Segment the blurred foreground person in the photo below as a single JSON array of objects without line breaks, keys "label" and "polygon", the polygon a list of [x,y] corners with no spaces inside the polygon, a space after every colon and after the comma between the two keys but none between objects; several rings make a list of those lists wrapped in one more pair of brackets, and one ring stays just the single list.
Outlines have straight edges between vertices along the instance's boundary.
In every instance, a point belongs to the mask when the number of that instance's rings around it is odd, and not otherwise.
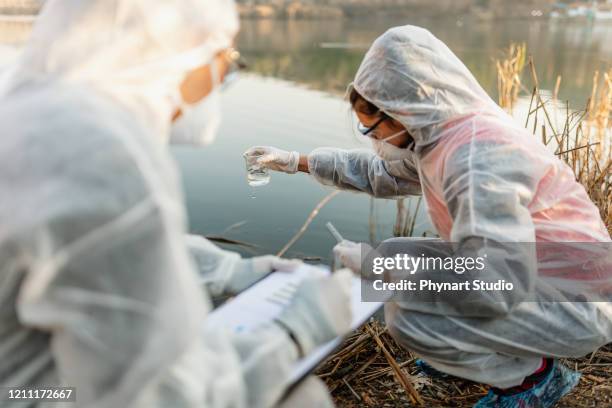
[{"label": "blurred foreground person", "polygon": [[[455,257],[470,256],[474,248],[496,260],[487,271],[489,280],[502,279],[515,283],[517,290],[492,295],[462,292],[435,302],[392,301],[385,305],[385,319],[391,333],[399,343],[415,352],[438,371],[492,385],[491,392],[478,403],[479,407],[550,407],[577,384],[580,375],[559,364],[557,357],[581,357],[612,341],[612,305],[608,302],[573,301],[572,295],[609,299],[612,291],[612,271],[610,267],[610,237],[598,211],[572,173],[571,169],[495,104],[464,65],[447,46],[425,29],[410,26],[392,28],[375,41],[366,55],[349,90],[350,103],[360,122],[359,131],[371,140],[374,150],[321,148],[305,155],[268,146],[253,147],[246,153],[261,156],[260,163],[269,168],[287,173],[306,172],[323,184],[380,197],[393,197],[423,194],[431,220],[443,242],[453,243]],[[589,271],[580,268],[583,261],[561,251],[551,254],[536,253],[534,244],[577,243],[577,247],[608,248],[601,265]],[[333,249],[346,265],[359,272],[363,245],[344,241]],[[420,248],[412,256],[418,256],[437,243],[405,240],[403,248]]]},{"label": "blurred foreground person", "polygon": [[[291,270],[296,263],[269,256],[247,260],[218,249],[202,238],[186,237],[185,209],[177,170],[165,146],[171,134],[182,142],[203,143],[212,141],[219,121],[218,88],[235,61],[235,51],[230,48],[239,25],[233,1],[225,0],[60,0],[48,0],[44,6],[23,55],[0,90],[0,122],[3,126],[0,154],[0,385],[14,387],[76,386],[77,407],[266,407],[278,404],[295,361],[320,344],[346,332],[350,325],[350,271],[344,270],[330,278],[314,277],[299,286],[291,305],[273,322],[252,333],[238,335],[204,330],[203,320],[211,308],[209,294],[239,291],[274,269]],[[284,403],[312,407],[332,405],[326,388],[312,377],[293,390]],[[200,289],[196,263],[207,290]]]}]

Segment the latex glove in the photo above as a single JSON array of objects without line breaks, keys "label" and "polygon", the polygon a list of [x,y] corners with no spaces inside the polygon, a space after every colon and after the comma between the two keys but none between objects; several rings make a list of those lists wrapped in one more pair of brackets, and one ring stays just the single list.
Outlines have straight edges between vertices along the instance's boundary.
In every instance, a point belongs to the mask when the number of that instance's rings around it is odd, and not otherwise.
[{"label": "latex glove", "polygon": [[365,251],[364,255],[366,255],[373,249],[370,245],[363,243],[358,243],[346,240],[343,240],[334,247],[333,250],[334,255],[339,259],[342,265],[350,269],[356,274],[361,275],[362,251]]},{"label": "latex glove", "polygon": [[231,293],[239,293],[270,273],[275,271],[282,272],[290,272],[299,267],[303,263],[299,260],[293,259],[285,259],[270,255],[256,257],[239,260],[233,269],[231,277],[227,284],[227,290]]},{"label": "latex glove", "polygon": [[295,151],[290,152],[269,146],[255,146],[247,150],[244,154],[245,157],[249,156],[254,157],[259,156],[257,163],[268,169],[293,174],[298,171],[299,160],[300,156],[299,152]]},{"label": "latex glove", "polygon": [[351,289],[353,274],[349,269],[342,269],[326,277],[315,277],[306,279],[298,286],[291,303],[276,320],[294,336],[300,348],[301,356],[306,355],[318,346],[349,332],[352,320],[351,297]]},{"label": "latex glove", "polygon": [[204,237],[195,235],[186,235],[185,240],[186,244],[198,270],[201,282],[212,296],[219,296],[225,294],[235,294],[240,292],[274,270],[283,271],[291,271],[303,263],[298,260],[288,260],[269,255],[243,259],[238,253],[222,249],[215,245]]}]

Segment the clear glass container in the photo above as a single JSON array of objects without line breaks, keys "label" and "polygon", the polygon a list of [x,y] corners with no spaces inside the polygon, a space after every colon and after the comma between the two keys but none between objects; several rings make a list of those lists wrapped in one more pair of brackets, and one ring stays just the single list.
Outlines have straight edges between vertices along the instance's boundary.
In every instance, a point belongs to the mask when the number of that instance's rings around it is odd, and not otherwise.
[{"label": "clear glass container", "polygon": [[256,162],[261,156],[263,154],[245,154],[244,156],[246,165],[247,177],[247,181],[250,186],[257,187],[266,185],[270,182],[270,177],[269,170]]}]

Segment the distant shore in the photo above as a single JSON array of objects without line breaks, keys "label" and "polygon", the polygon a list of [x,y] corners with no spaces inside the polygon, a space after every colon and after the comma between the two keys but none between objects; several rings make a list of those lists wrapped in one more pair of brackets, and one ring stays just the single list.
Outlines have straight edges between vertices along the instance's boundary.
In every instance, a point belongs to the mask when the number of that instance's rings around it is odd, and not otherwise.
[{"label": "distant shore", "polygon": [[40,10],[42,3],[40,0],[0,0],[0,16],[6,16],[4,17],[15,16],[32,16],[37,14]]},{"label": "distant shore", "polygon": [[450,17],[454,16],[474,18],[480,20],[489,20],[513,18],[548,18],[552,9],[551,3],[546,0],[538,0],[518,2],[496,2],[496,7],[479,7],[474,0],[455,0],[451,1],[443,0],[432,3],[419,0],[387,1],[373,3],[367,0],[331,1],[326,4],[320,4],[315,1],[271,1],[266,4],[261,2],[239,1],[238,8],[241,18],[252,19],[329,19],[398,16]]},{"label": "distant shore", "polygon": [[[429,0],[379,0],[375,2],[368,0],[274,0],[237,0],[237,6],[241,18],[250,19],[330,19],[353,18],[382,17],[390,16],[401,17],[420,16],[425,17],[442,17],[446,18],[455,16],[459,18],[467,17],[479,20],[489,20],[515,18],[548,18],[553,10],[554,1],[548,0],[517,0],[510,2],[503,0],[437,0],[433,2]],[[0,15],[36,15],[43,3],[39,0],[0,0]]]}]

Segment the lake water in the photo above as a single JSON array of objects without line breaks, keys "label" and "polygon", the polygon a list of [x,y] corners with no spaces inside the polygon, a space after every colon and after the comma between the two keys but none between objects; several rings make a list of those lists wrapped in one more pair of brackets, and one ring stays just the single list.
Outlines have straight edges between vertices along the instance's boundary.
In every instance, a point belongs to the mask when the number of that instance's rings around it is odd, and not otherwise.
[{"label": "lake water", "polygon": [[[251,73],[244,76],[223,94],[224,120],[217,141],[205,149],[173,148],[183,174],[192,232],[251,243],[257,247],[226,246],[247,254],[276,253],[297,232],[317,203],[332,190],[319,185],[306,174],[288,175],[273,172],[270,184],[256,188],[247,185],[243,151],[253,145],[269,145],[306,152],[320,146],[357,147],[368,145],[355,134],[347,103],[342,100],[342,93],[351,80],[369,44],[388,27],[410,23],[424,26],[449,45],[473,72],[486,90],[496,99],[496,73],[492,61],[512,42],[525,42],[534,56],[542,88],[553,88],[558,75],[563,75],[560,99],[568,99],[574,108],[582,107],[589,95],[594,70],[612,66],[612,26],[562,21],[519,21],[474,22],[452,18],[424,19],[416,17],[397,21],[386,19],[339,21],[244,21],[237,44],[251,65]],[[396,202],[388,200],[372,200],[364,195],[344,192],[334,198],[320,212],[304,235],[288,252],[289,256],[321,257],[328,262],[334,241],[324,224],[330,220],[346,238],[358,241],[378,241],[392,236],[396,215]],[[0,27],[1,38],[10,46],[0,49],[0,58],[5,62],[14,57],[18,42]],[[415,224],[415,235],[434,232],[422,206]],[[413,198],[406,205],[417,206]]]}]

